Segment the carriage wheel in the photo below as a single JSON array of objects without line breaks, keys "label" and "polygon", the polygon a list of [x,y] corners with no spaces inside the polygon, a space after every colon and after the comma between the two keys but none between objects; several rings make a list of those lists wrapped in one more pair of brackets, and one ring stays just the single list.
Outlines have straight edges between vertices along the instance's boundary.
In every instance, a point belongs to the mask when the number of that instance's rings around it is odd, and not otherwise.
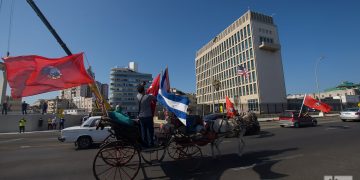
[{"label": "carriage wheel", "polygon": [[100,180],[101,179],[134,179],[137,175],[140,168],[141,160],[140,154],[138,149],[134,146],[127,143],[126,144],[122,141],[115,141],[107,144],[102,147],[97,153],[93,162],[93,173],[96,179]]},{"label": "carriage wheel", "polygon": [[182,159],[187,155],[184,152],[184,146],[182,146],[178,143],[176,142],[174,138],[173,137],[170,141],[167,150],[168,148],[168,154],[171,158],[175,160]]},{"label": "carriage wheel", "polygon": [[182,149],[182,154],[185,154],[184,158],[180,160],[182,161],[181,164],[184,167],[182,168],[189,170],[187,171],[192,171],[196,170],[200,167],[202,158],[202,152],[200,147],[194,144],[194,145],[187,146]]},{"label": "carriage wheel", "polygon": [[169,156],[175,160],[179,160],[179,165],[184,167],[183,168],[183,169],[187,169],[188,171],[192,171],[197,169],[199,168],[201,164],[202,154],[201,148],[195,144],[189,144],[183,145],[172,140],[169,144],[168,148],[168,152]]}]

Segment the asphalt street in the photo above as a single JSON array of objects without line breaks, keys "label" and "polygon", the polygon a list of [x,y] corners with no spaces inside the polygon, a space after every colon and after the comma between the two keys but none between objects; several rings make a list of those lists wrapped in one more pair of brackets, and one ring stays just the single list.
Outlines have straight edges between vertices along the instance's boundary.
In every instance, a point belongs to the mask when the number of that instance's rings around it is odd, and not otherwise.
[{"label": "asphalt street", "polygon": [[[258,135],[245,137],[246,146],[241,157],[237,156],[237,140],[233,138],[226,138],[221,145],[222,156],[217,159],[212,159],[209,146],[202,147],[204,156],[201,160],[200,168],[195,171],[187,171],[180,164],[184,162],[173,161],[167,156],[163,163],[152,166],[143,164],[136,179],[244,179],[248,180],[255,179],[324,179],[324,175],[344,175],[353,176],[353,179],[360,179],[360,144],[358,139],[360,135],[360,122],[343,122],[337,117],[318,118],[318,127],[290,128],[280,128],[276,122],[261,122],[262,132]],[[75,150],[74,144],[66,144],[57,141],[58,131],[51,132],[40,132],[20,134],[0,134],[0,180],[15,179],[37,179],[94,179],[92,172],[92,163],[98,148],[94,148],[86,150]]]}]

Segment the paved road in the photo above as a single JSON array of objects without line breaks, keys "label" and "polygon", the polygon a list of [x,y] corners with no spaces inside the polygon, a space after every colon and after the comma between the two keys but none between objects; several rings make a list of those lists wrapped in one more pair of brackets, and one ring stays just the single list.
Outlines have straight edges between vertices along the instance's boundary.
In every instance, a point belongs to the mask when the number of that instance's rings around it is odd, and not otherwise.
[{"label": "paved road", "polygon": [[[185,171],[180,164],[167,158],[161,165],[151,166],[144,165],[136,179],[142,179],[146,178],[151,179],[274,179],[323,179],[323,175],[351,175],[356,179],[360,179],[360,144],[358,138],[360,134],[360,122],[340,122],[338,117],[319,119],[319,127],[291,128],[279,128],[276,122],[265,122],[261,123],[263,131],[258,135],[246,137],[246,147],[242,157],[238,157],[236,153],[236,139],[225,139],[221,147],[223,156],[217,160],[213,160],[210,156],[209,147],[203,147],[204,156],[200,170],[192,172]],[[0,134],[0,179],[71,179],[94,179],[92,173],[92,161],[98,149],[81,150],[75,151],[73,144],[60,143],[56,139],[58,132],[42,132],[40,133],[16,134]]]}]

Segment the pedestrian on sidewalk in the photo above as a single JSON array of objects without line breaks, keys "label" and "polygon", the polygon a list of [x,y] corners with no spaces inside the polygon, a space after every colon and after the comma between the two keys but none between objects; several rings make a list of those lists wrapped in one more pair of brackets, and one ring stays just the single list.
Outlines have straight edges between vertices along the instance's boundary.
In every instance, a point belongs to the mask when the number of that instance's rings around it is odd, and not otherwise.
[{"label": "pedestrian on sidewalk", "polygon": [[55,115],[52,120],[52,129],[55,130],[56,130],[57,123],[57,119]]},{"label": "pedestrian on sidewalk", "polygon": [[47,111],[48,105],[45,101],[42,106],[42,114],[45,114]]},{"label": "pedestrian on sidewalk", "polygon": [[64,124],[65,120],[63,116],[60,120],[59,125],[59,130],[65,129],[64,128]]},{"label": "pedestrian on sidewalk", "polygon": [[24,117],[22,117],[19,122],[19,133],[23,132],[24,133],[25,132],[25,128],[26,120]]},{"label": "pedestrian on sidewalk", "polygon": [[52,120],[49,116],[47,123],[48,121],[48,130],[51,130],[52,128]]},{"label": "pedestrian on sidewalk", "polygon": [[28,104],[24,101],[23,100],[22,107],[22,112],[23,116],[25,114],[27,114],[27,110]]},{"label": "pedestrian on sidewalk", "polygon": [[8,105],[6,101],[4,101],[4,103],[2,105],[2,114],[3,114],[7,115]]}]

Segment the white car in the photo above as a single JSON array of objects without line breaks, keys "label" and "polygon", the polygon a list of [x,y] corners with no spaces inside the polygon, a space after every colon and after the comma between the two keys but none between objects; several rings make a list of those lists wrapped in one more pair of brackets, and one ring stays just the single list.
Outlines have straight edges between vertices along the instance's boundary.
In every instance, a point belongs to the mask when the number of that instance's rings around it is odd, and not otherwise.
[{"label": "white car", "polygon": [[100,129],[96,130],[96,126],[97,124],[100,120],[101,116],[92,116],[94,117],[90,117],[79,126],[69,127],[62,130],[61,131],[60,137],[58,137],[58,140],[62,142],[73,143],[75,143],[76,148],[82,149],[89,148],[92,144],[101,143],[110,135],[109,131],[111,127],[108,126],[103,129],[99,128]]},{"label": "white car", "polygon": [[340,112],[340,119],[344,122],[348,120],[360,120],[360,109],[358,108],[349,108],[347,109],[346,109]]}]

